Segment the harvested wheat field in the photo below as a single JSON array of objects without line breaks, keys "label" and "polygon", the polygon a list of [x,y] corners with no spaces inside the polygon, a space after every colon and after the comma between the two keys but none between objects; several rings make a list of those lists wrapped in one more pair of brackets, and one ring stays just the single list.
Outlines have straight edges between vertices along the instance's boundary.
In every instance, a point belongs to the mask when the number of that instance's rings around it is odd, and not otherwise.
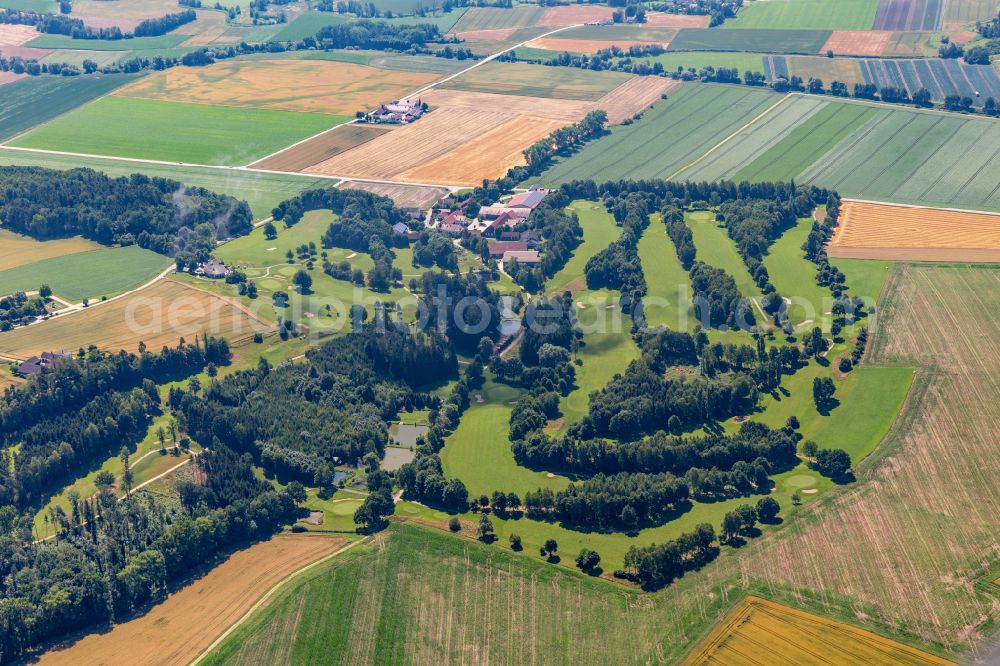
[{"label": "harvested wheat field", "polygon": [[394,71],[350,63],[309,60],[249,60],[220,62],[206,67],[175,67],[142,79],[135,84],[119,90],[115,95],[179,102],[275,109],[354,116],[357,111],[368,111],[382,103],[408,94],[414,90],[438,79],[439,75],[431,73]]},{"label": "harvested wheat field", "polygon": [[891,31],[833,31],[819,53],[825,54],[830,51],[837,55],[877,56],[884,54],[889,44],[893,34]]},{"label": "harvested wheat field", "polygon": [[9,56],[10,54],[5,47],[19,46],[39,36],[39,34],[34,26],[29,25],[9,24],[0,24],[0,47],[3,51],[3,55]]},{"label": "harvested wheat field", "polygon": [[829,244],[828,253],[833,257],[944,261],[1000,262],[1000,214],[971,213],[905,206],[846,201],[836,230]]},{"label": "harvested wheat field", "polygon": [[43,241],[39,241],[27,236],[0,229],[0,271],[5,271],[9,269],[57,257],[100,249],[102,246],[95,242],[79,237]]},{"label": "harvested wheat field", "polygon": [[190,35],[190,38],[181,44],[182,47],[203,47],[226,41],[223,37],[230,27],[228,23],[226,14],[219,12],[200,12],[197,21],[182,26],[174,30],[172,34],[185,35]]},{"label": "harvested wheat field", "polygon": [[526,115],[574,122],[583,118],[595,105],[591,102],[576,100],[567,100],[511,95],[506,95],[435,88],[423,93],[422,98],[432,109],[440,107],[451,111],[458,110],[475,111],[483,109],[501,109],[507,114]]},{"label": "harvested wheat field", "polygon": [[610,92],[594,104],[594,108],[607,111],[609,124],[619,124],[645,110],[651,105],[661,100],[662,96],[680,87],[681,82],[670,79],[658,77],[635,77]]},{"label": "harvested wheat field", "polygon": [[646,21],[641,26],[646,27],[687,28],[705,28],[709,27],[710,19],[709,15],[695,15],[673,14],[654,12],[647,12],[646,17]]},{"label": "harvested wheat field", "polygon": [[449,184],[478,185],[485,179],[495,179],[503,176],[509,168],[526,164],[523,153],[526,147],[547,136],[557,129],[566,125],[564,121],[526,116],[516,116],[490,131],[435,159],[398,175],[400,179],[417,182]]},{"label": "harvested wheat field", "polygon": [[[528,43],[527,47],[553,51],[593,54],[616,46],[621,49],[627,49],[633,46],[649,45],[655,43],[635,40],[596,40],[574,39],[561,39],[557,37],[553,37],[536,39]],[[664,47],[668,46],[668,42],[660,42],[659,45]]]},{"label": "harvested wheat field", "polygon": [[509,114],[486,111],[468,111],[460,109],[439,109],[414,123],[400,127],[357,148],[305,169],[306,173],[377,179],[387,179],[423,164],[480,137],[510,120]]},{"label": "harvested wheat field", "polygon": [[949,665],[949,661],[870,632],[753,596],[740,601],[713,630],[682,662],[683,666],[710,664],[739,664],[758,663],[756,659],[749,659],[749,655],[767,655],[766,662],[773,666],[802,666],[806,665],[849,666],[856,664],[891,664],[900,666]]},{"label": "harvested wheat field", "polygon": [[341,549],[346,543],[346,539],[315,535],[281,535],[236,552],[223,563],[174,593],[140,617],[116,626],[107,633],[89,635],[68,647],[45,652],[37,663],[73,666],[120,663],[124,660],[134,666],[147,665],[188,664],[243,615],[272,587],[295,572]]},{"label": "harvested wheat field", "polygon": [[548,8],[536,25],[543,27],[556,27],[607,21],[611,20],[614,12],[613,8],[600,6],[574,5],[570,6],[557,6]]},{"label": "harvested wheat field", "polygon": [[124,32],[131,32],[142,20],[156,18],[179,11],[176,1],[163,0],[79,0],[73,3],[72,17],[80,19],[88,26],[98,28],[117,26]]},{"label": "harvested wheat field", "polygon": [[355,123],[340,126],[336,128],[253,164],[253,168],[281,171],[298,172],[330,158],[353,149],[391,131],[391,126],[383,126]]},{"label": "harvested wheat field", "polygon": [[190,340],[203,333],[225,338],[235,342],[251,337],[255,332],[272,329],[239,303],[170,279],[164,279],[147,288],[124,297],[93,305],[85,310],[57,316],[47,321],[0,334],[0,355],[21,359],[52,350],[75,350],[93,344],[105,350],[136,352],[141,341],[151,350],[158,350],[164,345],[175,346],[181,337]]},{"label": "harvested wheat field", "polygon": [[398,184],[348,181],[339,186],[344,189],[351,189],[362,190],[390,198],[399,208],[417,208],[424,209],[429,208],[449,192],[446,188],[423,187]]}]

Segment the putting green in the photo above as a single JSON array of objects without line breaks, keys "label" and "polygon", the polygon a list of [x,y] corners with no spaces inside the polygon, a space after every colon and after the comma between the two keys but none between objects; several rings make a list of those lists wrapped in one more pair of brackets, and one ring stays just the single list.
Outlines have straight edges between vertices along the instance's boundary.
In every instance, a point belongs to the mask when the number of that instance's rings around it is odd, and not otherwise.
[{"label": "putting green", "polygon": [[797,474],[784,479],[783,484],[788,488],[805,488],[816,485],[817,477],[807,474]]},{"label": "putting green", "polygon": [[362,500],[356,500],[352,499],[333,502],[330,511],[332,514],[342,516],[353,515],[362,504]]},{"label": "putting green", "polygon": [[411,515],[418,515],[421,511],[420,507],[413,505],[405,503],[401,503],[396,505],[396,513],[400,514]]}]

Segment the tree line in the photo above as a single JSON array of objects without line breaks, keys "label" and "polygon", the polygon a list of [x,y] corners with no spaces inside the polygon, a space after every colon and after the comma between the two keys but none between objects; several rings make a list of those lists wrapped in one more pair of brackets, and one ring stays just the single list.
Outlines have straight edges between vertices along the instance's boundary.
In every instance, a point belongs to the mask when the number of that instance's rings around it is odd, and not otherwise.
[{"label": "tree line", "polygon": [[190,187],[173,180],[136,174],[126,177],[113,178],[89,168],[79,168],[62,171],[38,167],[0,166],[0,216],[6,229],[42,240],[79,235],[105,245],[136,245],[165,255],[204,261],[219,240],[245,235],[252,230],[252,215],[248,205],[229,196],[216,194],[200,187]]}]

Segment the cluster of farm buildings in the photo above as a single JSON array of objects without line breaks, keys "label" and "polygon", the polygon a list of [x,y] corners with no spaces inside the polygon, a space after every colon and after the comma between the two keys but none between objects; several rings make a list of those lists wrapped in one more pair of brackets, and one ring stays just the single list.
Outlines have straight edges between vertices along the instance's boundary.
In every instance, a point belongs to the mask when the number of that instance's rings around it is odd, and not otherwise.
[{"label": "cluster of farm buildings", "polygon": [[[490,257],[504,263],[514,260],[523,264],[538,264],[541,260],[537,248],[541,242],[537,232],[532,230],[518,231],[517,227],[527,220],[530,215],[541,203],[550,191],[533,185],[529,190],[480,209],[475,216],[467,215],[467,205],[450,197],[440,200],[439,206],[426,223],[429,228],[438,230],[455,238],[465,235],[480,236],[491,240],[488,246]],[[412,232],[400,223],[397,233],[412,235]]]},{"label": "cluster of farm buildings", "polygon": [[407,124],[421,118],[427,109],[419,98],[407,98],[393,101],[382,105],[377,109],[366,116],[366,122],[382,124]]}]

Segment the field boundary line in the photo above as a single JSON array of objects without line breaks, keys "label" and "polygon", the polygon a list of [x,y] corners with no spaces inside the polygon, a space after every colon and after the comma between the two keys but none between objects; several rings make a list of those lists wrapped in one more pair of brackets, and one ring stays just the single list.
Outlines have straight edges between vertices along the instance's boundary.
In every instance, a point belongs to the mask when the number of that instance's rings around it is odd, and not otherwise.
[{"label": "field boundary line", "polygon": [[[524,46],[533,40],[545,38],[553,34],[573,28],[581,27],[582,23],[555,29],[537,37],[523,41],[506,49],[497,52],[477,61],[469,67],[426,85],[404,96],[406,98],[414,97],[463,75],[496,59],[504,54]],[[285,147],[273,153],[258,159],[245,166],[248,168],[255,164],[271,158],[333,131],[337,128],[359,123],[359,119],[355,118],[349,121],[330,128]]]},{"label": "field boundary line", "polygon": [[684,171],[696,165],[739,134],[753,125],[795,94],[791,93],[783,96],[774,104],[769,107],[741,127],[736,130],[695,160],[684,166],[672,174],[671,174],[664,179],[670,182]]},{"label": "field boundary line", "polygon": [[912,209],[918,209],[973,214],[980,214],[1000,217],[1000,212],[994,211],[956,208],[891,202],[853,198],[842,198],[842,201],[849,202],[869,204]]},{"label": "field boundary line", "polygon": [[301,575],[362,543],[366,543],[368,539],[358,539],[335,551],[291,573],[284,578],[278,581],[270,588],[237,620],[232,624],[207,647],[201,651],[188,666],[195,666],[200,663],[216,648],[237,629],[245,623],[255,612],[261,608],[276,594],[290,582]]}]

